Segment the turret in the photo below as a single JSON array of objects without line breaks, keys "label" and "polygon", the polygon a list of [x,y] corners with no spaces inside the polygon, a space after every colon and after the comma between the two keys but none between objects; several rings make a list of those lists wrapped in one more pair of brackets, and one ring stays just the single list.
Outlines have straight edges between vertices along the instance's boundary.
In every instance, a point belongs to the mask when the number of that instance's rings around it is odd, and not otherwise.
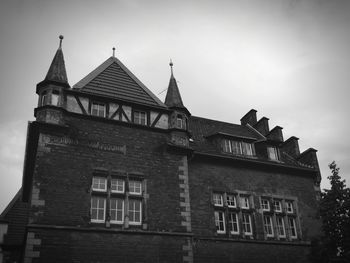
[{"label": "turret", "polygon": [[64,107],[64,102],[63,89],[70,89],[70,86],[68,82],[67,77],[65,66],[64,58],[62,50],[62,43],[63,37],[61,34],[58,39],[60,39],[59,46],[44,80],[37,84],[36,92],[39,96],[38,103],[38,107],[35,112],[35,115],[38,121],[52,123],[57,124],[61,124],[61,112],[58,108]]},{"label": "turret", "polygon": [[171,131],[171,143],[182,146],[188,147],[189,143],[188,126],[188,120],[191,114],[183,104],[182,100],[177,84],[176,80],[173,73],[173,64],[171,60],[169,64],[171,68],[171,75],[165,101],[166,106],[171,110],[169,121],[169,128]]}]

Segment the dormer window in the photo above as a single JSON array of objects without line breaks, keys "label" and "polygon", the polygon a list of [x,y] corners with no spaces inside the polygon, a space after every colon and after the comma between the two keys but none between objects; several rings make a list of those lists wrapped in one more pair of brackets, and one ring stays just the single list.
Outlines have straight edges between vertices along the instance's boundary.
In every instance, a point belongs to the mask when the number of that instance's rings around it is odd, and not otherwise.
[{"label": "dormer window", "polygon": [[59,100],[59,91],[55,90],[52,91],[51,101],[51,105],[58,106]]},{"label": "dormer window", "polygon": [[142,111],[134,111],[134,117],[133,119],[135,124],[146,125],[147,125],[147,116],[146,112]]},{"label": "dormer window", "polygon": [[105,117],[106,111],[106,105],[103,103],[92,102],[91,109],[91,115],[101,117]]},{"label": "dormer window", "polygon": [[267,148],[268,158],[271,160],[279,160],[278,156],[278,152],[277,147],[273,146],[268,146]]},{"label": "dormer window", "polygon": [[232,154],[237,155],[254,156],[255,152],[254,149],[254,145],[251,143],[240,141],[231,140],[227,139],[223,139],[222,145],[223,147],[223,151],[227,153],[231,153]]}]

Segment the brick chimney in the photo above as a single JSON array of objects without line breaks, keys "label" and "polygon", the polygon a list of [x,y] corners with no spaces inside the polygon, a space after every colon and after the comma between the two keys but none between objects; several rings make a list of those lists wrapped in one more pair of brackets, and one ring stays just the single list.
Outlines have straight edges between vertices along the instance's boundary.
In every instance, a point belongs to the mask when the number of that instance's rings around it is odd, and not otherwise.
[{"label": "brick chimney", "polygon": [[283,143],[282,146],[283,151],[284,151],[290,155],[295,158],[299,156],[300,154],[299,146],[298,142],[299,138],[292,136]]},{"label": "brick chimney", "polygon": [[265,117],[262,117],[254,126],[255,129],[265,136],[269,133],[269,122],[268,124],[269,119]]},{"label": "brick chimney", "polygon": [[279,142],[283,142],[283,135],[282,130],[283,128],[279,126],[275,126],[269,133],[268,135],[267,133],[267,138],[270,140]]},{"label": "brick chimney", "polygon": [[241,123],[241,125],[245,125],[248,124],[252,126],[253,126],[257,123],[257,119],[256,112],[258,112],[254,109],[252,109],[247,113],[240,119]]}]

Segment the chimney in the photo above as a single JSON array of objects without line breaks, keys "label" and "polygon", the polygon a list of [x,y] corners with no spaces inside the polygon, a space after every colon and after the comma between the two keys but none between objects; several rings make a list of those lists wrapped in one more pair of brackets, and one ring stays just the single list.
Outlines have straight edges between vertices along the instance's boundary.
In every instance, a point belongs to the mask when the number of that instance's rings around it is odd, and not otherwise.
[{"label": "chimney", "polygon": [[240,121],[241,121],[241,125],[245,125],[248,124],[252,126],[254,126],[257,122],[256,112],[258,112],[254,109],[251,109],[248,113],[243,116]]},{"label": "chimney", "polygon": [[283,142],[283,135],[282,130],[283,128],[279,126],[275,126],[269,133],[267,136],[268,139],[273,141],[282,142]]},{"label": "chimney", "polygon": [[292,136],[283,143],[282,146],[283,151],[284,151],[290,155],[295,158],[299,156],[300,154],[299,146],[298,142],[299,138]]},{"label": "chimney", "polygon": [[315,179],[315,186],[320,186],[321,178],[318,161],[317,154],[317,150],[313,149],[314,148],[310,148],[308,149],[299,155],[301,156],[298,157],[298,161],[311,166],[317,170],[317,175]]},{"label": "chimney", "polygon": [[269,119],[265,117],[262,117],[254,126],[255,129],[259,131],[259,132],[265,136],[269,133],[269,122],[268,124]]}]

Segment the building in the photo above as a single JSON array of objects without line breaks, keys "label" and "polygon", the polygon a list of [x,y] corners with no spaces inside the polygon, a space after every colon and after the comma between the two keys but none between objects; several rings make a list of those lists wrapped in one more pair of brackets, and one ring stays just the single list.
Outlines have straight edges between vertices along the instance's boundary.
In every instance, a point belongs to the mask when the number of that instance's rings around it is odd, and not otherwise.
[{"label": "building", "polygon": [[60,37],[60,45],[44,80],[37,84],[38,106],[34,111],[36,120],[28,124],[27,140],[22,188],[1,215],[1,251],[4,262],[258,262],[308,262],[311,239],[319,234],[320,224],[317,214],[320,174],[315,150],[311,148],[300,154],[297,137],[284,140],[281,127],[269,128],[268,118],[257,119],[256,110],[251,110],[236,124],[193,116],[183,103],[172,69],[165,102],[161,101],[113,55],[71,88],[67,79]]}]

